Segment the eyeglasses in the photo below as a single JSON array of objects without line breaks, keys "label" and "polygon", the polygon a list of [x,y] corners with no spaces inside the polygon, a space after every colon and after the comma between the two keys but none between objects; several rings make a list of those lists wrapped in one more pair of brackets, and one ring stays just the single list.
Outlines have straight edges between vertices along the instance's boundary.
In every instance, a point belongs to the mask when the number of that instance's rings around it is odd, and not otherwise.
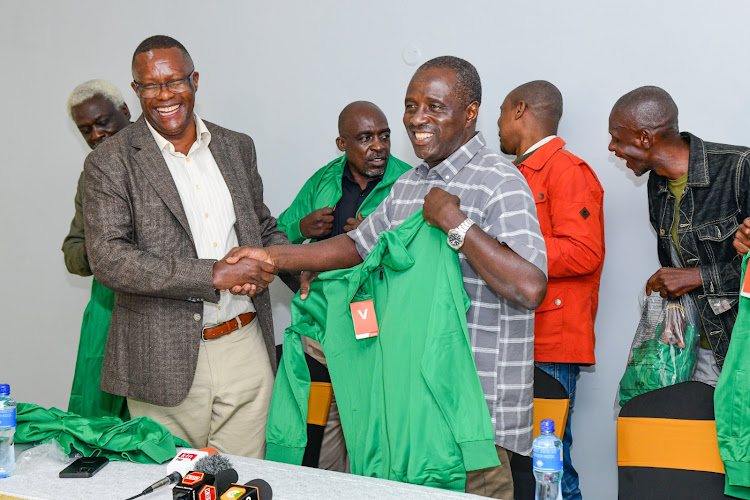
[{"label": "eyeglasses", "polygon": [[194,70],[188,76],[163,83],[140,84],[134,80],[135,85],[139,95],[144,98],[153,98],[158,96],[161,92],[164,85],[171,93],[175,94],[185,92],[191,88],[191,82],[194,75]]}]

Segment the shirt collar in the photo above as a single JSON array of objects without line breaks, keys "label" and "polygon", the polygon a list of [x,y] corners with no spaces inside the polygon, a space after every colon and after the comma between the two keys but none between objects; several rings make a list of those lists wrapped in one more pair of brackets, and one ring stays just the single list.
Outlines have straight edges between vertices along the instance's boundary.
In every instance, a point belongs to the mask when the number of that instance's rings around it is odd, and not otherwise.
[{"label": "shirt collar", "polygon": [[[188,154],[199,148],[204,147],[208,148],[211,138],[211,134],[203,122],[195,112],[193,116],[194,116],[196,128],[196,142],[192,145]],[[156,131],[146,119],[146,123],[160,151],[166,151],[171,154],[176,154],[173,144]]]},{"label": "shirt collar", "polygon": [[556,135],[551,135],[544,138],[537,142],[527,149],[525,153],[521,156],[529,155],[528,154],[534,151],[545,144],[549,142],[553,139],[557,137]]},{"label": "shirt collar", "polygon": [[[519,163],[517,159],[515,163],[518,167],[527,167],[533,170],[538,170],[542,169],[552,155],[565,146],[565,141],[557,136],[549,136],[536,144],[530,148],[530,153],[525,154],[523,158]],[[539,145],[541,141],[545,141],[540,145]]]},{"label": "shirt collar", "polygon": [[467,165],[470,161],[486,144],[481,132],[477,132],[472,138],[447,158],[431,169],[425,162],[417,167],[417,171],[422,177],[426,177],[431,170],[441,177],[446,182],[453,178],[461,169]]}]

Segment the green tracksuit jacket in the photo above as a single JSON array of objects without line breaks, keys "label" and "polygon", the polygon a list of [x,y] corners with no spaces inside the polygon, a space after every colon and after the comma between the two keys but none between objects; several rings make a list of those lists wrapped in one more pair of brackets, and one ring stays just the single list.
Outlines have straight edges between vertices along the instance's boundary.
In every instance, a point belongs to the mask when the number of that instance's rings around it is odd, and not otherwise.
[{"label": "green tracksuit jacket", "polygon": [[[306,182],[291,205],[277,218],[277,227],[286,233],[291,243],[302,243],[307,239],[301,234],[299,224],[301,219],[316,210],[326,207],[334,207],[342,197],[342,177],[346,162],[345,156],[341,156],[320,169]],[[397,158],[390,156],[383,178],[361,204],[359,211],[364,218],[371,214],[389,193],[393,184],[401,175],[412,167]]]},{"label": "green tracksuit jacket", "polygon": [[[725,486],[725,494],[742,499],[750,499],[750,366],[747,359],[750,354],[750,299],[741,295],[739,299],[739,311],[732,333],[731,340],[714,395],[714,403],[719,449],[726,473]],[[742,277],[740,283],[744,283],[744,279],[750,254],[744,256],[742,264]]]},{"label": "green tracksuit jacket", "polygon": [[[351,473],[461,491],[465,488],[466,471],[499,466],[490,416],[472,356],[466,316],[470,302],[465,292],[457,253],[447,245],[444,232],[426,224],[419,210],[395,230],[381,234],[378,244],[363,263],[350,269],[326,272],[311,284],[310,296],[303,302],[298,295],[292,300],[292,325],[285,332],[282,361],[275,382],[267,429],[267,459],[300,465],[307,441],[306,426],[310,378],[304,356],[301,335],[322,343],[335,392],[351,466]],[[379,328],[379,337],[356,340],[349,303],[372,298]]]}]

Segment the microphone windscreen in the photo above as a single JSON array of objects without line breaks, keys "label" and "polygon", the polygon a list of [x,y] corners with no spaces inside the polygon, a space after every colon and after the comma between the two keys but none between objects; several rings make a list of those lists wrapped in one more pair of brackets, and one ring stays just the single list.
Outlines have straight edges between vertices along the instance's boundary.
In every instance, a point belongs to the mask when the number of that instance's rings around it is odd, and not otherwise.
[{"label": "microphone windscreen", "polygon": [[225,470],[219,471],[215,476],[215,480],[214,484],[216,488],[218,495],[221,496],[229,488],[232,483],[236,483],[238,480],[238,475],[235,469],[231,468]]},{"label": "microphone windscreen", "polygon": [[271,500],[273,496],[271,486],[265,481],[261,479],[255,479],[245,483],[248,486],[252,486],[258,488],[259,495],[258,496],[258,500]]},{"label": "microphone windscreen", "polygon": [[192,470],[216,475],[218,472],[232,468],[232,464],[227,457],[220,455],[209,455],[198,460]]}]

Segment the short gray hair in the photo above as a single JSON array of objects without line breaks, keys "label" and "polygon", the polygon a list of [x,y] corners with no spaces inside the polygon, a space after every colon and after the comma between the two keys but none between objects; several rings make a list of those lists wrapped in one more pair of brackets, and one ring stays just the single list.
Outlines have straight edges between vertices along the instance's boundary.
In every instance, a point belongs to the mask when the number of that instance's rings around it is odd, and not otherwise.
[{"label": "short gray hair", "polygon": [[72,108],[95,96],[100,95],[111,102],[115,108],[121,107],[125,102],[121,92],[114,84],[106,80],[100,79],[94,79],[85,82],[74,88],[69,97],[67,103],[67,108],[68,114],[73,120],[72,113]]}]

